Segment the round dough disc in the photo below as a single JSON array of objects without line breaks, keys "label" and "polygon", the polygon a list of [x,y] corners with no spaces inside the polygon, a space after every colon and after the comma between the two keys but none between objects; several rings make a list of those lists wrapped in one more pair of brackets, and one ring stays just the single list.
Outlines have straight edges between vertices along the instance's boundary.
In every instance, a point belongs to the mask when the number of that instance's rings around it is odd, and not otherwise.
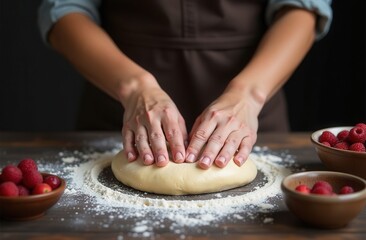
[{"label": "round dough disc", "polygon": [[255,163],[249,158],[240,168],[231,160],[225,168],[220,168],[213,166],[206,170],[201,169],[195,163],[182,163],[178,164],[171,161],[164,167],[158,167],[154,165],[145,166],[140,158],[132,162],[128,162],[123,151],[121,151],[113,157],[111,167],[114,174],[117,179],[124,184],[138,190],[146,192],[169,195],[183,195],[209,193],[221,191],[245,185],[253,181],[257,174],[257,169]]}]

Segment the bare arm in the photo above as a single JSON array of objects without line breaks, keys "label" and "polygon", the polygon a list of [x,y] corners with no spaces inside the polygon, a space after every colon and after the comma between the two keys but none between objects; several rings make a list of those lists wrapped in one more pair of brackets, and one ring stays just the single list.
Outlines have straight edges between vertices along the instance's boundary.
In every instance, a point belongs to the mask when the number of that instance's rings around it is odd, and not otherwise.
[{"label": "bare arm", "polygon": [[49,39],[52,46],[69,60],[83,76],[122,104],[125,109],[122,136],[125,151],[129,160],[133,161],[140,155],[145,164],[149,165],[155,162],[159,166],[165,166],[168,162],[168,153],[166,145],[166,141],[170,143],[173,159],[177,162],[184,162],[185,150],[184,142],[187,138],[187,132],[183,119],[175,105],[168,95],[161,89],[154,76],[138,65],[121,52],[108,35],[88,17],[79,13],[73,13],[65,16],[58,21],[50,32]]},{"label": "bare arm", "polygon": [[[280,12],[277,19],[265,34],[258,48],[250,62],[228,85],[223,94],[206,109],[197,120],[191,132],[191,141],[187,149],[187,161],[199,160],[199,165],[206,170],[213,162],[220,167],[224,167],[235,153],[234,161],[241,166],[247,158],[257,138],[258,116],[264,104],[287,80],[302,60],[312,45],[315,38],[315,28],[316,16],[311,12],[295,8],[286,8]],[[204,150],[200,156],[197,155],[204,146]]]}]

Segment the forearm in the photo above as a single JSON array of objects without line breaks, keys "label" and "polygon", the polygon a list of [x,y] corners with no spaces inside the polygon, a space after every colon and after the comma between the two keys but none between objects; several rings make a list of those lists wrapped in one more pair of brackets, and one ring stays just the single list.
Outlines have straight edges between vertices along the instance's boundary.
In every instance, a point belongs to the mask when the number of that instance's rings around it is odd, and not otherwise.
[{"label": "forearm", "polygon": [[135,63],[122,53],[106,33],[97,25],[86,16],[78,13],[73,13],[63,17],[58,21],[50,32],[49,37],[50,44],[70,61],[81,74],[98,87],[123,104],[132,92],[144,86],[158,86],[153,76]]},{"label": "forearm", "polygon": [[244,97],[254,98],[259,105],[263,105],[286,81],[300,63],[312,45],[315,38],[315,25],[316,17],[310,12],[304,10],[292,8],[293,9],[285,9],[280,12],[278,18],[268,30],[259,45],[253,57],[249,63],[230,83],[226,91],[239,91]]}]

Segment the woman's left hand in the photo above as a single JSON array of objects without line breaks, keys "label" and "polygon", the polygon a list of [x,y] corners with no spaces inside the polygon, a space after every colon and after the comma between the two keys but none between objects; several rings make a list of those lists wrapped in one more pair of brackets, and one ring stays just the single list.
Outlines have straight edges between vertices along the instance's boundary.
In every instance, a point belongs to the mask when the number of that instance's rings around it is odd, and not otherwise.
[{"label": "woman's left hand", "polygon": [[198,161],[198,165],[204,169],[208,169],[213,163],[219,167],[225,167],[229,161],[233,158],[234,162],[239,166],[243,164],[249,155],[257,137],[258,121],[258,115],[262,105],[257,103],[253,97],[248,100],[243,100],[248,98],[243,97],[243,93],[235,91],[227,91],[210,105],[204,111],[196,120],[190,134],[190,142],[186,152],[186,162],[193,162]]}]

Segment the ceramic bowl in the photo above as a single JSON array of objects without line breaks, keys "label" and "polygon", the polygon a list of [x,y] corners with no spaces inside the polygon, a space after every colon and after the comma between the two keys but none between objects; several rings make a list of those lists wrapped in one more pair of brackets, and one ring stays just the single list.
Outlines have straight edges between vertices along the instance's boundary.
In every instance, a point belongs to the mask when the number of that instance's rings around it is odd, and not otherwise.
[{"label": "ceramic bowl", "polygon": [[[328,229],[333,229],[345,227],[348,223],[364,210],[366,203],[366,181],[359,177],[349,174],[337,172],[325,171],[309,171],[307,172],[295,173],[284,178],[281,185],[284,196],[284,200],[289,210],[305,223],[311,226]],[[351,186],[355,191],[352,193],[340,195],[340,194],[330,195],[306,194],[296,191],[295,188],[301,184],[305,184],[311,188],[315,182],[320,181],[320,180],[329,182],[333,187],[335,193],[338,193],[341,188],[345,185]]]},{"label": "ceramic bowl", "polygon": [[349,130],[353,127],[333,127],[319,130],[314,132],[311,136],[311,140],[321,161],[325,165],[328,170],[349,173],[366,179],[366,152],[356,152],[348,150],[344,150],[338,149],[321,144],[318,140],[323,131],[327,130],[331,132],[336,135],[341,131],[346,129]]},{"label": "ceramic bowl", "polygon": [[[66,183],[64,179],[60,178],[61,182],[60,186],[52,191],[47,193],[42,194],[25,196],[9,197],[0,196],[0,217],[7,220],[31,220],[43,216],[47,210],[56,204],[62,195],[66,187]],[[43,177],[50,175],[46,173],[42,173]]]}]

